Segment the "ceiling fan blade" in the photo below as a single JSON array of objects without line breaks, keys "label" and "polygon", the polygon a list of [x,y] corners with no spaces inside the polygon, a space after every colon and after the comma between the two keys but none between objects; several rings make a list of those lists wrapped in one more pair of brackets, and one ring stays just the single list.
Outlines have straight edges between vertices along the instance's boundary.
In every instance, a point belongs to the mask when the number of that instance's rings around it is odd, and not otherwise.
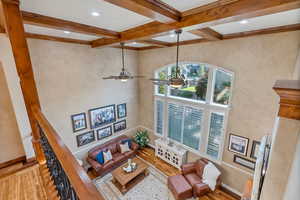
[{"label": "ceiling fan blade", "polygon": [[115,79],[115,80],[119,79],[119,76],[109,76],[107,77],[103,77],[102,79],[106,80],[111,79]]}]

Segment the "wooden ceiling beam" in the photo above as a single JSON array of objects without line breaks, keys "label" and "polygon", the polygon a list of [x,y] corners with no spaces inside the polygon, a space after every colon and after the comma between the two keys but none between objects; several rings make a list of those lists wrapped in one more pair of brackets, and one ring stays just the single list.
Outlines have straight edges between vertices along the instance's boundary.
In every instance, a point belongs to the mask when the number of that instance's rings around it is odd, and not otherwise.
[{"label": "wooden ceiling beam", "polygon": [[[135,47],[129,46],[124,45],[124,49],[133,50],[139,50],[140,48],[139,47]],[[116,48],[120,48],[121,50],[122,46],[120,45],[115,45],[111,47]]]},{"label": "wooden ceiling beam", "polygon": [[6,32],[4,27],[0,26],[0,33],[5,33]]},{"label": "wooden ceiling beam", "polygon": [[82,40],[67,38],[52,36],[39,34],[31,33],[25,33],[26,38],[36,39],[45,40],[60,42],[70,43],[86,45],[90,45],[90,41]]},{"label": "wooden ceiling beam", "polygon": [[176,21],[180,21],[181,17],[181,13],[175,9],[159,0],[103,0],[105,1],[115,5],[129,10],[139,14],[141,15],[163,23],[167,23]]},{"label": "wooden ceiling beam", "polygon": [[298,24],[288,25],[276,27],[268,28],[257,30],[243,32],[228,34],[223,35],[223,39],[232,39],[246,37],[259,35],[270,34],[283,32],[294,31],[300,30],[300,23]]},{"label": "wooden ceiling beam", "polygon": [[137,41],[138,43],[149,44],[156,46],[164,47],[168,47],[172,45],[172,43],[166,42],[161,41],[152,39],[147,39],[149,40],[139,40]]},{"label": "wooden ceiling beam", "polygon": [[42,15],[34,13],[23,11],[22,10],[22,15],[24,23],[27,24],[50,28],[61,30],[65,30],[78,33],[104,37],[118,38],[120,36],[118,32],[87,25],[74,22],[60,19]]},{"label": "wooden ceiling beam", "polygon": [[208,40],[220,40],[222,39],[222,35],[219,33],[210,28],[203,28],[201,29],[197,29],[189,31],[189,32],[193,34],[201,37]]},{"label": "wooden ceiling beam", "polygon": [[[223,23],[238,21],[243,19],[271,14],[288,10],[295,9],[300,7],[300,0],[239,0],[228,4],[212,8],[208,10],[201,11],[201,12],[183,17],[180,22],[176,22],[165,24],[157,22],[153,22],[120,33],[121,37],[117,42],[131,40],[135,40],[148,37],[152,35],[170,31],[176,29],[197,25],[197,29],[201,24],[201,28],[205,28],[211,26]],[[106,39],[102,39],[96,40],[92,42],[92,47],[99,47],[116,43],[115,39]]]}]

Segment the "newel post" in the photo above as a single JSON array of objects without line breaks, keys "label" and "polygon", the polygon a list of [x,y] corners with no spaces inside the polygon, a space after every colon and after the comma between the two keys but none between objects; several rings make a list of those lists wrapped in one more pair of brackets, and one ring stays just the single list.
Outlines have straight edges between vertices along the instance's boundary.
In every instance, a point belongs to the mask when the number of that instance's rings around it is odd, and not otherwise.
[{"label": "newel post", "polygon": [[274,132],[269,165],[263,187],[262,193],[261,200],[284,200],[284,195],[288,181],[294,157],[296,150],[297,144],[300,138],[300,81],[296,80],[282,80],[276,82],[273,88],[280,98],[278,115],[277,124]]}]

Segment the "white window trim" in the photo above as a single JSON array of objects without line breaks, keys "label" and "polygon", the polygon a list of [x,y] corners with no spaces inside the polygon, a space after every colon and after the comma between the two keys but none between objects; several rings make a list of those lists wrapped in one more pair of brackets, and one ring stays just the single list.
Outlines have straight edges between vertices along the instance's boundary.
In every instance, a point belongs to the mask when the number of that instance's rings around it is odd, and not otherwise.
[{"label": "white window trim", "polygon": [[[165,94],[163,95],[158,93],[156,89],[158,87],[154,87],[154,100],[156,105],[156,100],[160,100],[164,102],[163,111],[164,109],[163,128],[163,135],[156,133],[156,106],[155,109],[154,116],[155,124],[153,129],[156,136],[165,138],[171,141],[185,149],[194,153],[195,154],[213,161],[221,165],[224,151],[225,141],[225,134],[227,130],[228,122],[228,115],[229,111],[232,107],[232,101],[234,82],[234,72],[228,70],[221,67],[215,66],[210,64],[198,62],[180,62],[179,65],[188,64],[205,64],[209,69],[208,84],[207,89],[206,100],[202,101],[184,98],[173,96],[170,95],[170,91],[169,87],[165,87]],[[181,138],[181,143],[168,137],[168,103],[172,103],[191,107],[195,109],[199,109],[203,110],[203,118],[201,126],[201,136],[198,151],[188,146],[183,144],[182,137]],[[209,132],[211,120],[211,113],[219,113],[224,115],[223,127],[222,134],[222,138],[219,151],[218,157],[217,159],[207,154],[206,154],[208,142]],[[229,74],[232,76],[231,93],[228,105],[213,103],[214,86],[216,70],[219,70]],[[167,69],[169,74],[171,68],[169,68],[175,64],[173,63],[159,69],[154,72],[155,78],[157,73],[158,72]],[[183,134],[183,132],[180,133]]]}]

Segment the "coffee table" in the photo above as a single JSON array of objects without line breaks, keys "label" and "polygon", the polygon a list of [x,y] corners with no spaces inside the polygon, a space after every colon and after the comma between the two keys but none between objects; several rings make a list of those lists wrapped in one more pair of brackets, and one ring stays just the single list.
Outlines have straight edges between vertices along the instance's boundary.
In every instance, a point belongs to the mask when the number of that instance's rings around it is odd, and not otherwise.
[{"label": "coffee table", "polygon": [[138,158],[133,158],[132,161],[133,162],[137,164],[137,169],[134,171],[130,173],[125,172],[122,168],[128,165],[127,163],[115,169],[112,173],[113,178],[112,183],[120,190],[122,194],[124,194],[141,181],[147,176],[149,175],[148,169],[148,165],[140,159]]}]

